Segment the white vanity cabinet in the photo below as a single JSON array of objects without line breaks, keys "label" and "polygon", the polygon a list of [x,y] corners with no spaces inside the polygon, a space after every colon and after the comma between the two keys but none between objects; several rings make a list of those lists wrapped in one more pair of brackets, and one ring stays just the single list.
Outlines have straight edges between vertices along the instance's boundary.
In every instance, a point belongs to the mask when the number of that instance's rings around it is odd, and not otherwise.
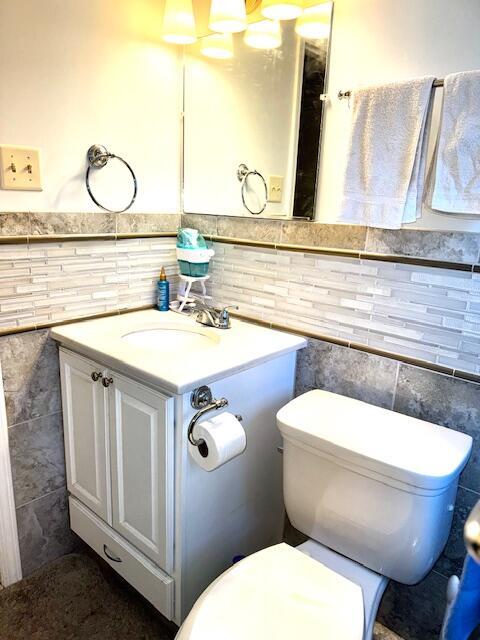
[{"label": "white vanity cabinet", "polygon": [[[52,337],[59,342],[67,474],[71,529],[170,620],[180,625],[203,590],[232,564],[235,557],[248,555],[282,540],[283,527],[282,457],[278,450],[282,442],[276,423],[276,412],[293,397],[296,351],[305,345],[305,339],[234,320],[231,329],[223,331],[201,327],[193,319],[177,314],[146,310],[53,328]],[[188,426],[200,408],[192,402],[192,392],[207,384],[213,398],[228,400],[227,411],[241,415],[248,445],[242,454],[208,473],[189,453]],[[144,331],[146,347],[129,339],[132,333]]]},{"label": "white vanity cabinet", "polygon": [[[60,356],[68,491],[82,503],[70,502],[73,529],[99,552],[101,556],[123,574],[127,563],[149,575],[148,562],[142,567],[137,550],[154,563],[150,569],[164,577],[155,567],[171,574],[173,567],[173,492],[174,488],[173,443],[173,398],[151,389],[77,354],[61,349]],[[172,618],[172,597],[168,597],[167,606],[159,608],[167,617]],[[131,580],[131,568],[124,577]],[[157,593],[154,603],[159,606]]]}]

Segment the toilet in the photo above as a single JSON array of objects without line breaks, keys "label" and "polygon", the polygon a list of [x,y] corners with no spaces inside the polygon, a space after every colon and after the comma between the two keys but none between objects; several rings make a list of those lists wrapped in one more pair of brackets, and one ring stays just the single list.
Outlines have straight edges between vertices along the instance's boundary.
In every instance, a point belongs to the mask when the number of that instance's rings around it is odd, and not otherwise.
[{"label": "toilet", "polygon": [[294,638],[332,640],[371,640],[378,607],[389,578],[410,585],[419,582],[431,569],[445,546],[451,526],[459,476],[469,457],[473,441],[468,435],[322,390],[313,390],[291,401],[277,413],[277,423],[284,440],[284,497],[287,514],[294,527],[308,536],[309,540],[295,548],[282,543],[257,552],[234,565],[213,582],[198,599],[176,636],[176,640],[290,640]]}]

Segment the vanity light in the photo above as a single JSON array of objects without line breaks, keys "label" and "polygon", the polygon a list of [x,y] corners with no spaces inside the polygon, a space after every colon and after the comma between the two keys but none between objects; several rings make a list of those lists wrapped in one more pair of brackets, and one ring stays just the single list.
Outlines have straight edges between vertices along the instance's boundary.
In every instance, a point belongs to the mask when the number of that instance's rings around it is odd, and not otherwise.
[{"label": "vanity light", "polygon": [[184,45],[194,43],[197,39],[195,25],[195,21],[192,4],[192,0],[166,0],[164,14],[162,32],[162,39],[168,43]]},{"label": "vanity light", "polygon": [[300,16],[302,12],[302,0],[263,0],[261,9],[262,15],[271,20],[287,20],[294,19]]},{"label": "vanity light", "polygon": [[200,50],[202,54],[208,57],[219,59],[228,59],[233,57],[233,38],[231,33],[218,34],[213,34],[202,39],[200,43]]},{"label": "vanity light", "polygon": [[213,31],[224,33],[232,33],[244,31],[246,27],[246,13],[245,0],[212,0],[210,11],[209,28]]},{"label": "vanity light", "polygon": [[331,12],[331,3],[323,3],[306,8],[296,22],[295,30],[297,34],[304,38],[311,39],[323,39],[328,38],[330,32]]},{"label": "vanity light", "polygon": [[272,49],[277,48],[281,45],[282,41],[280,25],[278,21],[268,20],[264,20],[249,25],[244,36],[244,41],[249,47],[260,49]]}]

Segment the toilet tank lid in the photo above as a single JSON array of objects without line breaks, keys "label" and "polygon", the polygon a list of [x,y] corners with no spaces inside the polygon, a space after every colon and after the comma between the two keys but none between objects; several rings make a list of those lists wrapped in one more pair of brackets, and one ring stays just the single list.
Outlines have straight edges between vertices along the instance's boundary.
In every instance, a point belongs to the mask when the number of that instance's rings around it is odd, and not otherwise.
[{"label": "toilet tank lid", "polygon": [[467,462],[472,446],[472,439],[469,435],[360,401],[322,390],[313,390],[296,398],[283,407],[277,414],[277,423],[283,436],[296,440],[318,450],[359,466],[421,489],[440,489],[448,486],[458,477]]}]

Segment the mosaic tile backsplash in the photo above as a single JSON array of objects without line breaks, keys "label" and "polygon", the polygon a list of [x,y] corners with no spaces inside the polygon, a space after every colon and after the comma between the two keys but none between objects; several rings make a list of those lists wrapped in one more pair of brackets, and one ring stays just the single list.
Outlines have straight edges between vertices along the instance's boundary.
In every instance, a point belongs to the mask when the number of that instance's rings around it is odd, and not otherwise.
[{"label": "mosaic tile backsplash", "polygon": [[99,313],[131,308],[154,303],[155,287],[160,267],[164,264],[174,289],[177,270],[174,238],[139,238],[130,240],[70,241],[66,242],[0,246],[0,328],[20,327],[65,320]]},{"label": "mosaic tile backsplash", "polygon": [[388,262],[382,262],[218,243],[214,243],[215,255],[209,287],[217,303],[238,304],[242,314],[250,317],[283,324],[313,333],[336,338],[476,374],[480,374],[480,273],[476,273]]}]

